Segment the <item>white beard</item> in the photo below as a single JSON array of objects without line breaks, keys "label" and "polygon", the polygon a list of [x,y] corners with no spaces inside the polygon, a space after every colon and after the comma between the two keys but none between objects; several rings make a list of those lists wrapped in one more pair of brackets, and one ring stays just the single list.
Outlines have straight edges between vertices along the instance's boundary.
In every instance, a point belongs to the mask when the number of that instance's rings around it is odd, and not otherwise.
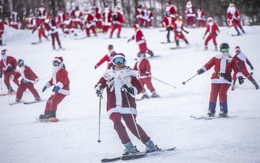
[{"label": "white beard", "polygon": [[3,55],[1,56],[2,60],[6,60],[7,56],[8,55]]},{"label": "white beard", "polygon": [[54,75],[62,68],[63,64],[64,63],[60,63],[60,65],[58,66],[53,66],[52,69],[52,74]]}]

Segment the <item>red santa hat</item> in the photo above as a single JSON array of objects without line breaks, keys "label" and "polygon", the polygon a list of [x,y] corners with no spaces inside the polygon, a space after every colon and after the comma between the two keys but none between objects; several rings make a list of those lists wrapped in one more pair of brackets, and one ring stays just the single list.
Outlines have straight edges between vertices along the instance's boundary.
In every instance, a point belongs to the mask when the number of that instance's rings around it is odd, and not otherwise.
[{"label": "red santa hat", "polygon": [[124,58],[125,60],[125,55],[122,53],[116,53],[115,55],[114,53],[113,59],[118,58]]},{"label": "red santa hat", "polygon": [[235,51],[239,51],[237,50],[241,51],[240,47],[238,46],[236,46],[235,49]]},{"label": "red santa hat", "polygon": [[63,58],[61,57],[55,57],[53,61],[63,62]]},{"label": "red santa hat", "polygon": [[7,49],[3,49],[1,52],[1,55],[5,55],[7,51]]},{"label": "red santa hat", "polygon": [[141,27],[137,24],[135,24],[134,23],[133,28],[138,29]]},{"label": "red santa hat", "polygon": [[166,2],[167,7],[168,5],[172,5],[172,3],[170,2]]}]

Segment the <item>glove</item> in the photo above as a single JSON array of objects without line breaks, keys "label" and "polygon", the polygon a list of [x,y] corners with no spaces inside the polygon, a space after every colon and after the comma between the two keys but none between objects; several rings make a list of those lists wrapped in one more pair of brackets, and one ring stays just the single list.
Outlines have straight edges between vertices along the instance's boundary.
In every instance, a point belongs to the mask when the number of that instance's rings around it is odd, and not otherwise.
[{"label": "glove", "polygon": [[2,73],[0,73],[0,78],[2,78]]},{"label": "glove", "polygon": [[133,39],[128,39],[127,42],[128,43]]},{"label": "glove", "polygon": [[254,70],[254,67],[251,65],[249,65],[251,70]]},{"label": "glove", "polygon": [[32,35],[35,31],[36,30],[32,30]]},{"label": "glove", "polygon": [[124,91],[125,91],[130,94],[133,94],[134,96],[134,88],[133,87],[129,87],[125,84],[124,84],[121,89]]},{"label": "glove", "polygon": [[14,79],[14,75],[10,75],[9,79],[12,80]]},{"label": "glove", "polygon": [[40,81],[39,80],[37,77],[34,82],[34,84],[38,84],[36,83]]},{"label": "glove", "polygon": [[190,33],[187,31],[183,31],[188,34]]},{"label": "glove", "polygon": [[45,85],[42,90],[43,93],[47,88]]},{"label": "glove", "polygon": [[95,64],[94,69],[97,69],[98,66],[96,65]]},{"label": "glove", "polygon": [[205,38],[205,34],[203,37],[203,41]]},{"label": "glove", "polygon": [[101,84],[97,84],[95,87],[96,91],[96,95],[99,97],[102,97],[103,91],[102,86],[101,88]]},{"label": "glove", "polygon": [[60,89],[60,87],[59,86],[55,86],[53,89],[54,92],[58,92]]},{"label": "glove", "polygon": [[199,74],[199,75],[205,72],[203,69],[199,69],[198,71],[197,69],[197,74]]},{"label": "glove", "polygon": [[239,83],[240,85],[244,83],[244,78],[241,76],[238,77]]}]

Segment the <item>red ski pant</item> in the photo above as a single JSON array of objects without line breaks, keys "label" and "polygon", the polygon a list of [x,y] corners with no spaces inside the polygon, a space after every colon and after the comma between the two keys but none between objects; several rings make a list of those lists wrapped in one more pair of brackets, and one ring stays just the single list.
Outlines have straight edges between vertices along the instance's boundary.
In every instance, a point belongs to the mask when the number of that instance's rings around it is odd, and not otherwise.
[{"label": "red ski pant", "polygon": [[[10,71],[12,72],[4,73],[4,82],[8,90],[11,86],[10,81],[10,76],[13,75],[14,76],[15,75],[15,71]],[[19,82],[17,78],[16,78],[12,80],[14,81],[13,82],[18,86],[19,86]]]},{"label": "red ski pant", "polygon": [[21,82],[17,90],[16,97],[16,99],[20,100],[22,98],[24,91],[28,88],[31,93],[33,94],[34,98],[40,98],[39,94],[38,93],[34,87],[35,86],[31,83],[30,82],[24,83]]},{"label": "red ski pant", "polygon": [[108,31],[110,27],[111,26],[103,25],[102,33],[103,32],[104,33],[108,32]]},{"label": "red ski pant", "polygon": [[0,40],[2,40],[2,38],[3,32],[0,32]]},{"label": "red ski pant", "polygon": [[176,42],[180,40],[181,39],[185,41],[187,41],[185,37],[182,32],[175,32],[174,38]]},{"label": "red ski pant", "polygon": [[61,45],[59,37],[58,32],[51,34],[52,44],[53,47],[55,47],[55,39],[60,47]]},{"label": "red ski pant", "polygon": [[54,93],[48,100],[45,107],[45,112],[48,111],[56,111],[57,109],[58,104],[60,104],[60,103],[65,97],[65,95],[58,93]]},{"label": "red ski pant", "polygon": [[142,87],[142,93],[146,91],[145,90],[144,86],[145,84],[150,91],[151,92],[155,91],[155,90],[153,86],[151,80],[153,79],[150,77],[146,77],[148,78],[139,78],[139,81]]},{"label": "red ski pant", "polygon": [[45,29],[44,28],[40,28],[38,31],[38,37],[40,40],[42,36],[43,37],[47,38],[47,37],[45,33]]},{"label": "red ski pant", "polygon": [[[135,127],[136,120],[136,116],[134,116],[134,121],[131,114],[124,114],[116,113],[112,113],[110,117],[114,124],[114,128],[116,131],[123,145],[124,144],[129,143],[130,139],[124,126],[121,120],[121,118],[124,120],[127,127],[132,133],[134,135],[139,139],[138,133],[139,131],[140,136],[140,140],[144,143],[145,143],[150,140],[150,138],[141,127],[140,124],[139,126],[137,123]],[[137,126],[138,131],[137,133],[136,127]]]},{"label": "red ski pant", "polygon": [[197,26],[200,27],[205,27],[205,23],[206,25],[205,20],[198,20],[197,22]]},{"label": "red ski pant", "polygon": [[227,102],[227,92],[230,86],[230,84],[224,83],[212,83],[211,86],[210,98],[210,102],[216,103],[217,99],[218,95],[219,97],[219,101],[222,102]]},{"label": "red ski pant", "polygon": [[147,44],[145,42],[140,44],[139,43],[139,47],[140,53],[144,54],[147,53],[150,55],[152,55],[152,51],[147,48]]},{"label": "red ski pant", "polygon": [[214,46],[217,46],[216,37],[218,36],[215,34],[212,34],[208,35],[208,36],[205,41],[204,45],[207,46],[209,41],[212,39]]},{"label": "red ski pant", "polygon": [[95,36],[97,34],[95,28],[95,26],[91,26],[91,27],[85,29],[87,37],[88,36],[90,36],[90,29],[94,34]]},{"label": "red ski pant", "polygon": [[237,27],[239,27],[242,31],[243,28],[240,22],[240,20],[235,20],[231,22],[233,23],[232,24],[237,31]]},{"label": "red ski pant", "polygon": [[117,37],[118,36],[120,36],[122,26],[121,28],[121,25],[115,24],[111,26],[113,27],[112,28],[110,34],[112,36],[114,31],[117,29],[118,29]]},{"label": "red ski pant", "polygon": [[[244,77],[248,78],[250,81],[254,80],[252,76],[248,71],[246,67],[245,66],[241,68],[240,67],[240,71],[244,76]],[[236,78],[236,73],[234,73],[233,76],[233,80],[236,81],[237,77]]]}]

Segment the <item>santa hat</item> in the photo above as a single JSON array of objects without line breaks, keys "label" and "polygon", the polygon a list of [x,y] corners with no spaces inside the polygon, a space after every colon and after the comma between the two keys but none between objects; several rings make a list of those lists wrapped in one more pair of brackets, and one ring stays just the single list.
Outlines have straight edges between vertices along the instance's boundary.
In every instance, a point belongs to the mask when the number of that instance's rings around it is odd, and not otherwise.
[{"label": "santa hat", "polygon": [[239,51],[237,50],[241,51],[240,47],[238,46],[236,46],[235,49],[235,51]]},{"label": "santa hat", "polygon": [[125,55],[122,53],[116,53],[115,55],[114,53],[113,59],[118,58],[124,58],[125,60]]},{"label": "santa hat", "polygon": [[166,5],[172,5],[172,3],[170,2],[166,2]]},{"label": "santa hat", "polygon": [[63,58],[61,57],[55,57],[53,61],[63,62]]},{"label": "santa hat", "polygon": [[137,24],[135,24],[134,23],[133,28],[138,29],[141,27]]},{"label": "santa hat", "polygon": [[7,49],[3,49],[1,52],[2,55],[5,55],[7,51]]}]

